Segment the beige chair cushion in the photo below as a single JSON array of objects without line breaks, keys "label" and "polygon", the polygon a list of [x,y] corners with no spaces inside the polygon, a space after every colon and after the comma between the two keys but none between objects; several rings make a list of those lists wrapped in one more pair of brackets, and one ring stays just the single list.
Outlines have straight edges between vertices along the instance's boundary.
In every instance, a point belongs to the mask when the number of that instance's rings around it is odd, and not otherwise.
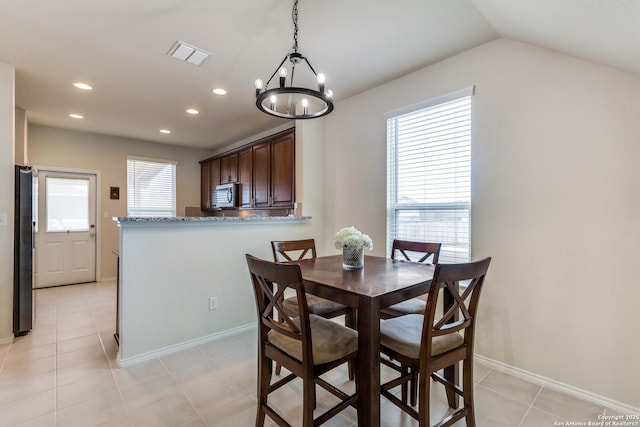
[{"label": "beige chair cushion", "polygon": [[[315,365],[327,363],[341,358],[357,350],[358,346],[358,336],[357,332],[338,323],[315,315],[309,315],[312,340],[312,344],[313,360]],[[302,342],[291,338],[272,330],[268,334],[268,341],[273,345],[296,359],[302,361]],[[299,318],[296,318],[292,321],[299,326]]]},{"label": "beige chair cushion", "polygon": [[[381,321],[381,344],[405,356],[415,359],[419,359],[420,355],[420,348],[422,336],[423,315],[412,314]],[[463,336],[459,333],[451,333],[451,334],[435,337],[434,336],[432,348],[432,356],[438,355],[461,345],[464,341]]]},{"label": "beige chair cushion", "polygon": [[408,314],[424,314],[426,307],[426,302],[420,299],[415,298],[413,299],[407,300],[383,309],[382,310],[383,312],[392,316],[396,317]]},{"label": "beige chair cushion", "polygon": [[[306,296],[308,309],[310,314],[323,315],[345,308],[345,306],[341,304],[312,295],[308,294]],[[283,303],[283,307],[291,312],[298,313],[298,305],[296,296],[284,299]]]}]

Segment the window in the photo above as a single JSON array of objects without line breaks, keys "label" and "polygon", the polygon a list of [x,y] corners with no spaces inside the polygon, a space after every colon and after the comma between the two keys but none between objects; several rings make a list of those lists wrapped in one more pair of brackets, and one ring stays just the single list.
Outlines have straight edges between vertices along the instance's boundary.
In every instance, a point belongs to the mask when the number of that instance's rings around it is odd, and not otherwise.
[{"label": "window", "polygon": [[49,177],[48,175],[45,179],[46,191],[45,195],[46,199],[46,232],[60,232],[89,231],[90,227],[89,215],[90,195],[89,185],[90,183],[88,178],[69,178]]},{"label": "window", "polygon": [[127,202],[128,216],[149,217],[176,216],[176,162],[127,157]]},{"label": "window", "polygon": [[445,263],[466,262],[470,260],[471,152],[471,99],[473,87],[424,104],[387,115],[387,144],[388,148],[387,171],[388,182],[387,193],[387,253],[394,238],[418,241],[442,242],[440,262]]}]

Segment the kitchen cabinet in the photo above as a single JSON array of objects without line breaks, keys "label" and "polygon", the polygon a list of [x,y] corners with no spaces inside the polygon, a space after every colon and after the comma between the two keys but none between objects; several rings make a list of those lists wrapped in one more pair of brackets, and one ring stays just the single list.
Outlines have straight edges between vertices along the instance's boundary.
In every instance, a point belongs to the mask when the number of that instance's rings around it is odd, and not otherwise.
[{"label": "kitchen cabinet", "polygon": [[293,206],[295,201],[294,193],[295,183],[295,144],[294,133],[289,133],[271,141],[271,201],[270,205],[274,207],[289,206]]},{"label": "kitchen cabinet", "polygon": [[211,159],[210,183],[211,203],[211,207],[215,209],[215,190],[217,185],[221,184],[221,162],[219,158]]},{"label": "kitchen cabinet", "polygon": [[225,156],[220,159],[220,168],[221,174],[220,183],[223,184],[227,183],[238,182],[238,153],[234,153]]},{"label": "kitchen cabinet", "polygon": [[247,209],[252,208],[292,208],[295,203],[295,130],[291,129],[246,145],[240,148],[200,162],[202,175],[201,180],[201,198],[202,210],[215,208],[214,192],[217,185],[235,182],[240,184],[239,207]]},{"label": "kitchen cabinet", "polygon": [[201,165],[201,210],[210,210],[215,208],[214,194],[216,186],[220,184],[220,158],[210,159],[199,162]]},{"label": "kitchen cabinet", "polygon": [[212,208],[212,194],[213,192],[211,186],[211,161],[205,161],[201,163],[201,210],[207,210]]},{"label": "kitchen cabinet", "polygon": [[240,185],[239,207],[251,207],[253,198],[253,184],[252,180],[253,172],[253,151],[251,147],[238,152],[238,181]]},{"label": "kitchen cabinet", "polygon": [[271,146],[270,142],[266,142],[253,146],[253,207],[268,207],[270,206],[271,162]]},{"label": "kitchen cabinet", "polygon": [[253,175],[254,197],[254,207],[290,207],[294,205],[295,199],[295,144],[294,133],[290,132],[254,146],[254,171]]}]

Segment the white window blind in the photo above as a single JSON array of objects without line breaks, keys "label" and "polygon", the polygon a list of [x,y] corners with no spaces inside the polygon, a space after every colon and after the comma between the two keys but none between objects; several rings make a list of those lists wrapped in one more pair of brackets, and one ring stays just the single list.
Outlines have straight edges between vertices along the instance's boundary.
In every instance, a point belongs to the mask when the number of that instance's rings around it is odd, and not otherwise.
[{"label": "white window blind", "polygon": [[471,89],[468,94],[453,96],[387,118],[388,167],[387,209],[387,254],[394,239],[434,242],[442,243],[439,263],[466,262],[470,260],[471,154]]},{"label": "white window blind", "polygon": [[128,216],[148,217],[176,216],[176,162],[127,157],[127,202]]}]

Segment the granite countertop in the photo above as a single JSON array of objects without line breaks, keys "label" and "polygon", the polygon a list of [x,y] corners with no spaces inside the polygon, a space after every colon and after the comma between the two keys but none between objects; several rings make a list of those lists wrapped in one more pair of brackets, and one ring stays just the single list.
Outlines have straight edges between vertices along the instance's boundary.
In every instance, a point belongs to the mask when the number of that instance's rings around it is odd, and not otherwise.
[{"label": "granite countertop", "polygon": [[125,223],[130,224],[166,224],[189,223],[232,223],[255,222],[295,222],[299,221],[310,220],[311,216],[257,216],[235,217],[227,217],[211,216],[209,217],[113,217],[113,220],[121,224]]}]

